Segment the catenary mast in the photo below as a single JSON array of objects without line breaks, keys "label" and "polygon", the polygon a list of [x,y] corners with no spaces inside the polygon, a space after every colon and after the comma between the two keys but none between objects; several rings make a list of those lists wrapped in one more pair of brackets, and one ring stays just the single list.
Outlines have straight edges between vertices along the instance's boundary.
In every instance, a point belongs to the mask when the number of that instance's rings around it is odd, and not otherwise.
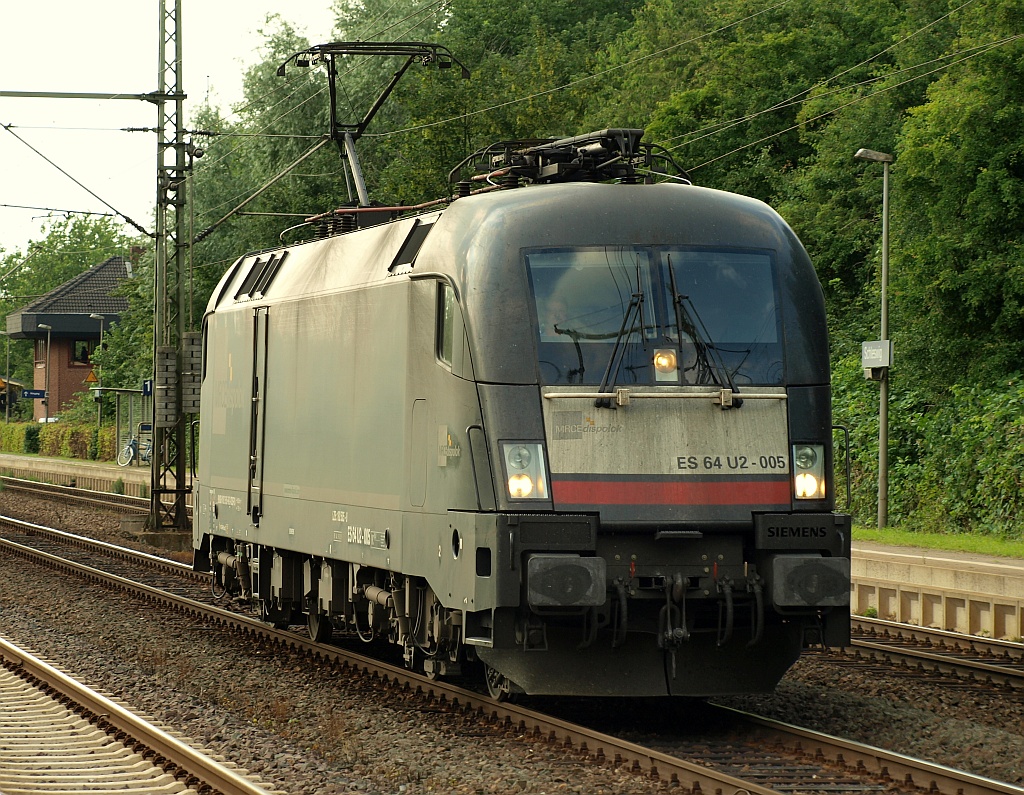
[{"label": "catenary mast", "polygon": [[199,154],[186,140],[182,67],[181,0],[159,0],[159,49],[157,103],[158,119],[154,305],[153,457],[151,463],[151,497],[150,524],[152,529],[186,530],[188,526],[186,499],[190,487],[187,463],[186,430],[188,415],[198,413],[198,334],[186,331],[186,322],[190,314],[187,298],[189,240],[186,213],[186,180],[193,156]]}]

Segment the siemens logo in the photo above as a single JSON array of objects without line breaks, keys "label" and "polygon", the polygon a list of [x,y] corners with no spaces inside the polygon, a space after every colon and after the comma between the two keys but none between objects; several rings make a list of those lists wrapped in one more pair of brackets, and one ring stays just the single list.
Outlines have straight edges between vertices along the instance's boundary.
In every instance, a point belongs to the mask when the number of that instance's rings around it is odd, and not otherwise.
[{"label": "siemens logo", "polygon": [[824,527],[776,527],[770,526],[766,529],[768,538],[777,538],[820,539],[828,537],[828,529]]}]

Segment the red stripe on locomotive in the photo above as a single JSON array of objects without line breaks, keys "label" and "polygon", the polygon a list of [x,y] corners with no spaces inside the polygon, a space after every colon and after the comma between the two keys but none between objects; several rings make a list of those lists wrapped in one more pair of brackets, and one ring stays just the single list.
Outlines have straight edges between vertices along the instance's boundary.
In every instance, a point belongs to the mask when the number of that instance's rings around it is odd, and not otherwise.
[{"label": "red stripe on locomotive", "polygon": [[788,479],[747,481],[666,481],[576,480],[560,479],[556,476],[552,485],[555,504],[586,505],[737,505],[790,506],[791,498]]}]

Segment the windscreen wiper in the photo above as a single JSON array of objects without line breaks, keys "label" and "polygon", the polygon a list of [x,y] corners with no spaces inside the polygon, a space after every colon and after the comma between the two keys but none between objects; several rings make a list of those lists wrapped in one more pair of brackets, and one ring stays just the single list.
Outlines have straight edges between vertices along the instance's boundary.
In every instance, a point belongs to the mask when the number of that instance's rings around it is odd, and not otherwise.
[{"label": "windscreen wiper", "polygon": [[[636,320],[640,319],[640,327],[643,328],[642,309],[644,298],[643,290],[639,290],[632,294],[619,330],[616,336],[611,354],[598,391],[602,393],[614,391],[616,378],[626,351],[623,339],[636,328]],[[608,408],[613,407],[611,398],[603,397],[595,401],[595,407]]]},{"label": "windscreen wiper", "polygon": [[696,352],[697,384],[708,383],[705,379],[710,378],[715,385],[723,387],[723,378],[732,392],[738,392],[729,371],[722,360],[716,346],[710,339],[707,329],[690,297],[681,295],[677,287],[676,276],[669,256],[668,268],[678,333],[679,359],[682,360],[682,336],[684,332],[692,339]]},{"label": "windscreen wiper", "polygon": [[569,336],[574,345],[577,354],[579,366],[578,369],[571,369],[566,372],[567,380],[570,385],[577,374],[580,378],[582,384],[582,377],[585,371],[582,349],[579,341],[581,333],[573,329],[561,329],[556,322],[554,325],[554,330],[557,335],[564,335]]}]

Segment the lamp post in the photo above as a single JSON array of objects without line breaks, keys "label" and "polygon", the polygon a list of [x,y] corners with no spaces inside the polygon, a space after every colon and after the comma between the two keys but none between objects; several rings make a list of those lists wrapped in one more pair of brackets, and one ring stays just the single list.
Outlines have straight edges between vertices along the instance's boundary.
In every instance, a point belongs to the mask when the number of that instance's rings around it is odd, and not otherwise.
[{"label": "lamp post", "polygon": [[[98,350],[102,351],[103,343],[104,326],[105,316],[101,314],[91,313],[89,317],[99,321],[100,335],[99,337]],[[102,424],[102,406],[101,401],[102,391],[97,391],[97,427],[100,428]],[[97,388],[101,390],[102,386],[101,366],[96,366],[97,374]]]},{"label": "lamp post", "polygon": [[10,397],[10,340],[9,333],[4,330],[0,330],[0,334],[4,335],[6,342],[6,358],[5,381],[5,424],[9,424],[9,417],[10,413],[9,409]]},{"label": "lamp post", "polygon": [[[893,155],[862,148],[855,153],[856,158],[872,162],[880,162],[883,166],[882,246],[881,269],[881,330],[881,341],[889,345],[888,311],[889,245],[889,203],[888,198],[889,168],[894,159]],[[879,435],[879,464],[877,520],[879,529],[884,528],[887,523],[888,495],[888,459],[887,455],[888,435],[888,372],[890,363],[887,359],[880,376]]]},{"label": "lamp post", "polygon": [[46,355],[44,385],[44,399],[45,421],[48,425],[49,419],[49,400],[50,364],[50,350],[52,326],[45,324],[38,324],[37,328],[47,332]]}]

